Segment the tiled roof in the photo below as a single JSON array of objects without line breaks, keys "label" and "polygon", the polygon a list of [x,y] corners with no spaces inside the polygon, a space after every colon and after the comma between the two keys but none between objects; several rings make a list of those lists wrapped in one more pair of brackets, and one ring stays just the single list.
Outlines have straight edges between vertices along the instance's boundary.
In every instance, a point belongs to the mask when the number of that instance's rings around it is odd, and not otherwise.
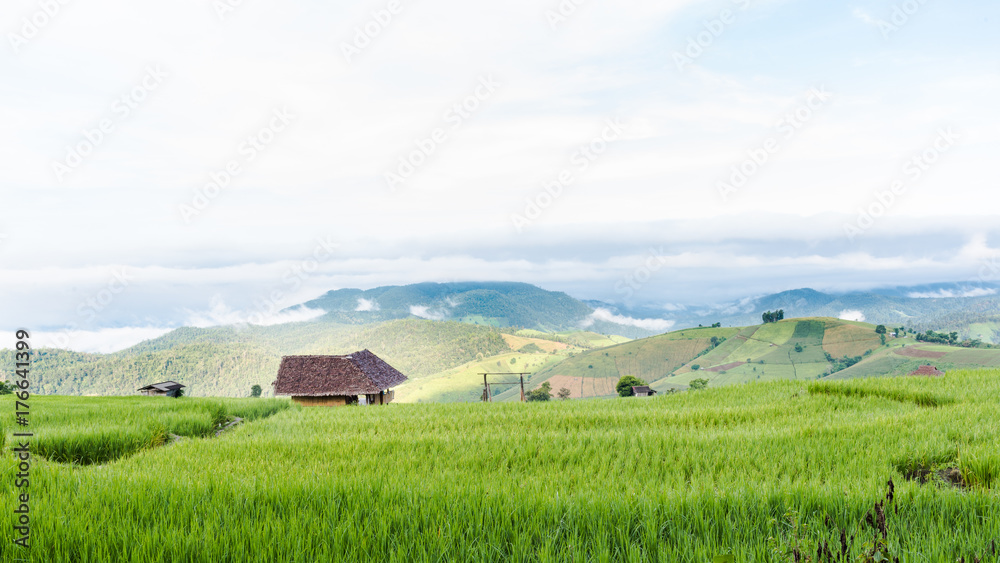
[{"label": "tiled roof", "polygon": [[274,385],[275,395],[312,396],[346,396],[376,393],[385,390],[405,382],[408,378],[368,350],[364,350],[343,356],[284,356]]}]

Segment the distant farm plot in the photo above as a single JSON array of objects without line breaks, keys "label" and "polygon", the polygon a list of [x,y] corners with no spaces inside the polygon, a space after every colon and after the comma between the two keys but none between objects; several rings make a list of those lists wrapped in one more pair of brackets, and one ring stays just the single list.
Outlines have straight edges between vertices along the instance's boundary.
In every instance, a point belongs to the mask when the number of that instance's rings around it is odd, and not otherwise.
[{"label": "distant farm plot", "polygon": [[668,375],[712,346],[707,339],[672,339],[665,336],[658,336],[603,349],[599,349],[565,359],[557,365],[539,372],[532,379],[533,385],[553,376],[560,376],[594,378],[612,378],[616,380],[624,375],[633,375],[647,381],[655,381]]},{"label": "distant farm plot", "polygon": [[751,337],[752,339],[780,345],[786,343],[792,336],[797,325],[796,321],[780,321],[782,322],[765,324],[761,326],[755,331]]},{"label": "distant farm plot", "polygon": [[530,344],[534,344],[540,348],[543,352],[552,352],[565,350],[569,348],[569,344],[537,338],[532,338],[507,334],[502,335],[505,342],[510,346],[511,350],[516,351]]},{"label": "distant farm plot", "polygon": [[583,398],[589,398],[613,396],[617,394],[616,387],[618,379],[614,378],[599,378],[577,377],[557,375],[546,380],[551,384],[553,394],[564,388],[570,390],[570,398],[576,399]]},{"label": "distant farm plot", "polygon": [[939,351],[933,351],[919,348],[915,346],[909,346],[896,349],[894,353],[900,356],[911,358],[919,358],[940,359],[947,355],[947,352]]},{"label": "distant farm plot", "polygon": [[878,349],[881,345],[880,336],[868,327],[846,324],[841,324],[836,326],[828,327],[823,338],[823,349],[832,356],[836,358],[862,356],[866,351]]}]

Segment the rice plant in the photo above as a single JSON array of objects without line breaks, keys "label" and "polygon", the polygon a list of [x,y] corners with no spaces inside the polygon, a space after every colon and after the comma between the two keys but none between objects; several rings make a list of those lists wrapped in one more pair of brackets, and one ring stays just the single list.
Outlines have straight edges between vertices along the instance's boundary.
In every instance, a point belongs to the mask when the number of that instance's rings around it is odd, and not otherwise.
[{"label": "rice plant", "polygon": [[[152,561],[761,561],[832,560],[842,533],[852,559],[888,554],[902,561],[996,561],[995,543],[1000,541],[1000,497],[995,489],[1000,468],[1000,426],[996,422],[1000,371],[950,372],[946,377],[856,380],[813,389],[796,382],[749,384],[650,399],[289,409],[241,426],[219,438],[186,440],[166,448],[144,448],[111,464],[84,467],[44,461],[33,469],[33,560],[57,562]],[[907,478],[908,469],[924,466],[960,472],[962,483]],[[253,404],[237,403],[226,413],[260,413]],[[62,417],[56,425],[85,431],[72,417]],[[0,542],[9,546],[11,526],[2,526]],[[84,399],[52,398],[50,408]],[[894,481],[892,505],[884,501],[888,481]],[[8,506],[10,488],[1,488],[0,502]],[[946,399],[925,407],[918,397]],[[0,561],[12,560],[13,552],[5,550]]]}]

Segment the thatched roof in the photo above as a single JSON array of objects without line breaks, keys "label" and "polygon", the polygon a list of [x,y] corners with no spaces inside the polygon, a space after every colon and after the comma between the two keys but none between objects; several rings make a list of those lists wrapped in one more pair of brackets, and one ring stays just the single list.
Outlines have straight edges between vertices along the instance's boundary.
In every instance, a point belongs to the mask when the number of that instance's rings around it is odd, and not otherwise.
[{"label": "thatched roof", "polygon": [[172,381],[164,382],[148,385],[137,390],[140,391],[155,390],[163,392],[168,392],[185,387],[185,385]]},{"label": "thatched roof", "polygon": [[377,393],[405,382],[408,378],[368,350],[365,350],[342,356],[284,356],[274,384],[275,395],[310,396],[350,396]]}]

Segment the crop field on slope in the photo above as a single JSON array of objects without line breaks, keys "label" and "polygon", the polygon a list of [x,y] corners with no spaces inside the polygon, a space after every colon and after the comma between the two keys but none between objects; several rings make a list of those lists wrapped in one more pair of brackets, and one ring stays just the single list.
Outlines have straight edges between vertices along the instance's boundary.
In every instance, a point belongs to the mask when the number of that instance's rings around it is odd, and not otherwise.
[{"label": "crop field on slope", "polygon": [[881,346],[879,335],[875,333],[868,327],[864,327],[851,324],[841,324],[837,326],[828,327],[823,340],[823,350],[836,358],[862,356],[867,350],[875,350]]},{"label": "crop field on slope", "polygon": [[[728,553],[734,562],[792,561],[792,546],[812,554],[823,540],[838,549],[841,530],[850,540],[848,556],[855,561],[879,532],[865,521],[875,502],[885,499],[890,478],[895,487],[886,511],[886,555],[905,561],[997,561],[991,546],[1000,539],[1000,427],[995,420],[1000,374],[997,370],[950,373],[944,378],[903,378],[814,383],[783,382],[737,386],[644,399],[510,403],[292,409],[238,427],[217,438],[189,439],[166,448],[152,448],[101,466],[72,466],[38,459],[32,469],[32,560],[49,562],[164,561],[708,561]],[[12,506],[14,466],[9,453],[0,458],[0,504]],[[0,562],[12,561],[12,514],[5,511],[0,528]],[[939,470],[961,477],[959,482],[915,479]],[[73,426],[72,416],[45,424]],[[91,398],[98,409],[110,399]]]}]

